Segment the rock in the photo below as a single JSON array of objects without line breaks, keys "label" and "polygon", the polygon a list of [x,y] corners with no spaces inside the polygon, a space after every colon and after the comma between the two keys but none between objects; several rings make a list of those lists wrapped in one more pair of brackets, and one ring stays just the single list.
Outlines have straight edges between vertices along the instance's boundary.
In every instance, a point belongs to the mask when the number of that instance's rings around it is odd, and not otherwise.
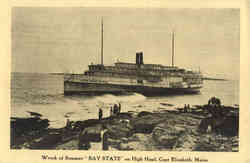
[{"label": "rock", "polygon": [[128,144],[122,143],[121,143],[118,149],[121,150],[134,150],[134,148],[133,148],[127,143]]},{"label": "rock", "polygon": [[54,149],[59,150],[77,150],[78,148],[78,141],[76,140],[73,140],[69,141],[65,143],[59,145]]},{"label": "rock", "polygon": [[121,143],[121,140],[117,139],[108,138],[107,141],[109,146],[114,148],[118,149]]},{"label": "rock", "polygon": [[124,119],[130,119],[134,116],[131,115],[134,113],[127,113],[123,112],[125,113],[120,113],[116,116],[119,118]]},{"label": "rock", "polygon": [[180,135],[182,136],[178,138],[177,143],[173,150],[178,151],[193,151],[195,147],[195,144],[199,141],[197,141],[196,137],[193,136],[187,133],[186,133],[182,135]]},{"label": "rock", "polygon": [[62,135],[60,134],[50,134],[46,136],[41,139],[39,140],[41,141],[37,141],[31,144],[31,149],[53,149],[58,143],[62,141]]},{"label": "rock", "polygon": [[139,141],[139,136],[138,138],[137,134],[133,134],[132,136],[128,138],[128,141]]},{"label": "rock", "polygon": [[134,126],[134,132],[137,133],[151,133],[155,126],[155,124],[149,123],[137,122]]},{"label": "rock", "polygon": [[208,126],[211,126],[211,119],[210,118],[206,118],[202,120],[201,121],[199,125],[199,129],[198,127],[199,132],[204,133],[206,133],[208,129]]},{"label": "rock", "polygon": [[135,133],[137,134],[133,134],[129,139],[129,141],[137,141],[144,142],[142,141],[146,142],[147,140],[147,136],[146,138],[145,134],[139,133]]},{"label": "rock", "polygon": [[217,126],[216,127],[217,131],[225,135],[231,136],[235,136],[239,134],[239,117],[237,116],[227,116],[222,123]]},{"label": "rock", "polygon": [[136,116],[141,117],[149,115],[152,115],[153,113],[145,111],[143,111],[137,114],[139,115]]},{"label": "rock", "polygon": [[116,139],[108,138],[107,141],[108,141],[110,145],[115,145],[120,144],[122,140],[118,139]]},{"label": "rock", "polygon": [[49,126],[49,120],[47,119],[41,119],[37,117],[33,118],[11,118],[11,128],[14,133],[13,133],[15,136],[19,136],[31,133],[31,131],[39,131],[45,129]]},{"label": "rock", "polygon": [[106,125],[108,136],[113,139],[119,139],[123,137],[127,137],[126,138],[132,135],[133,134],[133,130],[131,129],[133,129],[129,122],[125,121],[116,121],[116,122],[109,124]]},{"label": "rock", "polygon": [[178,139],[185,130],[184,128],[179,127],[171,125],[167,123],[161,123],[154,128],[153,133],[153,139],[159,144],[168,148],[172,148],[176,143]]},{"label": "rock", "polygon": [[199,127],[199,131],[203,133],[205,133],[208,129],[209,126],[211,126],[212,132],[215,132],[223,134],[223,135],[234,136],[238,135],[239,127],[239,120],[238,116],[226,116],[222,117],[211,117],[203,119],[200,123]]},{"label": "rock", "polygon": [[29,145],[26,141],[22,146],[21,144],[21,149],[29,149],[30,147],[30,143]]},{"label": "rock", "polygon": [[233,147],[232,150],[232,152],[238,152],[239,150],[239,148],[237,147]]},{"label": "rock", "polygon": [[143,151],[147,150],[145,144],[141,142],[138,141],[138,142],[121,143],[118,149],[121,150],[126,150],[126,151],[130,150],[139,151]]},{"label": "rock", "polygon": [[131,124],[133,127],[134,133],[151,133],[153,130],[155,126],[156,125],[162,121],[164,120],[164,118],[160,118],[152,113],[150,114],[152,115],[146,115],[141,117],[135,118],[132,120],[131,119]]},{"label": "rock", "polygon": [[102,123],[101,122],[99,119],[87,119],[89,120],[81,121],[77,121],[72,124],[73,126],[73,130],[77,131],[81,131],[86,128],[89,127],[94,126]]},{"label": "rock", "polygon": [[88,127],[83,130],[79,135],[79,142],[78,147],[81,149],[89,148],[89,143],[92,142],[100,142],[101,140],[101,132],[103,128],[102,129],[102,125],[95,125],[97,126]]},{"label": "rock", "polygon": [[166,106],[175,106],[173,104],[165,103],[160,103],[161,105]]},{"label": "rock", "polygon": [[129,142],[128,138],[124,137],[122,137],[121,140],[122,143],[128,143]]},{"label": "rock", "polygon": [[234,143],[238,143],[239,141],[238,137],[235,136],[231,138],[231,141]]},{"label": "rock", "polygon": [[11,130],[10,138],[11,148],[20,148],[17,146],[21,145],[27,141],[32,141],[29,139],[43,135],[47,131],[49,124],[49,120],[47,119],[41,119],[40,117],[24,118],[17,118],[11,117]]}]

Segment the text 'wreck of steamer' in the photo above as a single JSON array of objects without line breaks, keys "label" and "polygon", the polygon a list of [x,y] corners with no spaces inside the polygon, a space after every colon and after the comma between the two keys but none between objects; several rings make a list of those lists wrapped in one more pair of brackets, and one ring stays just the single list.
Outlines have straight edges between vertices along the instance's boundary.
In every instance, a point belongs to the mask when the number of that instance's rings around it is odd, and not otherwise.
[{"label": "text 'wreck of steamer'", "polygon": [[185,70],[186,69],[179,68],[174,65],[175,45],[175,35],[176,34],[172,33],[172,66],[166,66],[159,64],[144,64],[143,57],[143,52],[136,52],[136,63],[119,62],[119,61],[114,64],[114,66],[107,66],[103,64],[103,21],[101,27],[101,64],[92,64],[88,66],[89,70],[85,71],[84,74],[64,74],[64,95],[79,94],[105,94],[103,93],[122,94],[132,92],[140,93],[144,95],[160,95],[177,94],[181,94],[198,93],[202,87],[203,82],[201,72],[197,72]]}]

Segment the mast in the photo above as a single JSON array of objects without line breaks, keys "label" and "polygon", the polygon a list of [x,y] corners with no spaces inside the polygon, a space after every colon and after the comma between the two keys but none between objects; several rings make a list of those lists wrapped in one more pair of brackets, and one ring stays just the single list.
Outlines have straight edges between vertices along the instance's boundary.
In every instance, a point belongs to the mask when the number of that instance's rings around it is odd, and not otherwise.
[{"label": "mast", "polygon": [[103,65],[103,17],[101,20],[101,65]]},{"label": "mast", "polygon": [[172,35],[172,67],[174,67],[174,61],[175,47],[175,34],[173,30]]}]

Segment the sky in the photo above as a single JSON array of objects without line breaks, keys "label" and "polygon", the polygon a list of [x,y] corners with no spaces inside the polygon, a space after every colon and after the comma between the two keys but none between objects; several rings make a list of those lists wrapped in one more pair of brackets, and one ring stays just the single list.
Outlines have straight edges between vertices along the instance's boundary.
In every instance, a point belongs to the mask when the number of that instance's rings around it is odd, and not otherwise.
[{"label": "sky", "polygon": [[11,45],[12,55],[11,68],[13,72],[51,73],[54,72],[68,72],[81,73],[85,71],[90,63],[100,63],[101,45],[101,19],[103,19],[104,25],[104,65],[111,65],[118,60],[124,62],[128,62],[135,63],[135,56],[136,52],[142,51],[144,55],[144,63],[154,64],[171,65],[171,32],[175,30],[175,65],[181,68],[186,68],[192,70],[200,70],[207,76],[231,79],[239,79],[240,61],[240,9],[215,9],[203,8],[199,9],[163,8],[107,8],[79,7],[16,7],[12,9],[12,24],[11,33],[12,41]]}]

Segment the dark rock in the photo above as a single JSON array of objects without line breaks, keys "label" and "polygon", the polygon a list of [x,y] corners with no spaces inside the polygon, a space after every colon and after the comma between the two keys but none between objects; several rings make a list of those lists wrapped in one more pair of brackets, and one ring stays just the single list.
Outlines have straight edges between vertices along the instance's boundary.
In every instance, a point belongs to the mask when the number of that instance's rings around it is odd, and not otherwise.
[{"label": "dark rock", "polygon": [[[120,150],[128,151],[131,150],[129,151],[134,150],[133,146],[131,144],[127,143],[120,143],[119,147],[117,148]],[[136,146],[139,146],[137,144],[139,143],[137,142],[133,142],[136,143],[137,143]]]},{"label": "dark rock", "polygon": [[96,119],[87,119],[89,120],[81,121],[77,121],[72,124],[73,126],[73,130],[77,131],[81,131],[88,127],[94,126],[100,124],[101,122],[100,120]]},{"label": "dark rock", "polygon": [[160,103],[161,105],[166,106],[175,106],[173,104],[165,103]]},{"label": "dark rock", "polygon": [[55,147],[62,139],[62,135],[60,134],[50,134],[46,136],[41,139],[40,141],[32,143],[31,145],[31,149],[53,149],[53,147]]},{"label": "dark rock", "polygon": [[97,126],[88,127],[83,130],[79,135],[79,147],[80,149],[84,146],[88,145],[90,142],[100,142],[101,140],[101,132],[103,128],[102,129],[102,125],[95,125]]},{"label": "dark rock", "polygon": [[95,126],[85,128],[81,133],[80,132],[79,139],[80,141],[84,141],[84,142],[88,141],[91,142],[89,141],[94,142],[100,142],[101,140],[101,135],[102,127],[101,125],[97,125]]},{"label": "dark rock", "polygon": [[153,113],[145,111],[143,111],[137,114],[139,115],[136,116],[141,117],[149,115],[152,115]]},{"label": "dark rock", "polygon": [[47,129],[49,125],[49,120],[47,119],[40,119],[39,117],[27,118],[17,118],[11,117],[11,134],[10,132],[11,138],[11,147],[17,146],[24,143],[24,142],[29,141],[33,138],[31,137],[36,137],[43,134]]},{"label": "dark rock", "polygon": [[154,128],[152,136],[155,141],[162,146],[164,146],[168,148],[172,148],[176,143],[181,134],[184,133],[185,129],[184,128],[171,125],[168,123],[163,123],[159,124]]},{"label": "dark rock", "polygon": [[233,136],[238,135],[239,127],[239,120],[238,116],[225,116],[227,117],[222,117],[216,118],[218,117],[212,117],[206,118],[202,120],[199,126],[199,131],[203,133],[207,131],[208,127],[210,126],[213,132],[217,132],[222,134],[225,135]]},{"label": "dark rock", "polygon": [[128,113],[122,112],[124,113],[120,113],[116,116],[123,119],[131,119],[133,117],[132,114],[133,113]]},{"label": "dark rock", "polygon": [[138,139],[134,141],[122,142],[120,143],[118,147],[119,150],[141,150],[146,151],[144,150],[149,150],[148,147],[148,146],[152,147],[150,142],[150,138],[152,138],[148,135],[150,134],[134,134],[136,135],[132,135]]},{"label": "dark rock", "polygon": [[129,140],[132,141],[146,142],[149,141],[146,139],[148,139],[146,135],[147,135],[149,134],[137,133],[136,134],[132,134],[134,135],[130,137]]},{"label": "dark rock", "polygon": [[238,135],[239,131],[239,117],[237,116],[228,116],[224,119],[223,123],[222,123],[217,126],[216,125],[216,130],[221,133],[225,135],[231,136],[235,136]]},{"label": "dark rock", "polygon": [[106,127],[108,131],[107,132],[110,138],[115,139],[119,139],[123,137],[128,137],[132,135],[133,133],[133,129],[132,131],[133,127],[130,125],[130,121],[128,120],[129,121],[122,120],[118,120],[120,121],[116,121],[113,123],[107,124]]},{"label": "dark rock", "polygon": [[11,118],[11,125],[12,131],[13,131],[15,136],[21,136],[21,135],[30,133],[32,131],[46,129],[49,125],[49,120],[47,119],[42,119],[35,117],[37,118]]},{"label": "dark rock", "polygon": [[204,133],[206,133],[208,129],[208,127],[212,122],[211,123],[211,118],[206,118],[202,120],[201,121],[199,125],[199,129],[198,127],[199,131],[199,132]]},{"label": "dark rock", "polygon": [[157,124],[164,120],[164,119],[157,117],[159,116],[154,116],[153,113],[150,113],[150,115],[146,115],[136,118],[134,118],[131,122],[132,127],[133,125],[133,132],[136,133],[151,133],[155,126]]},{"label": "dark rock", "polygon": [[109,137],[107,140],[109,145],[115,148],[119,148],[119,147],[122,142],[120,139],[113,139]]},{"label": "dark rock", "polygon": [[155,124],[149,123],[142,123],[139,122],[135,124],[134,127],[134,132],[137,133],[151,133],[155,126]]}]

